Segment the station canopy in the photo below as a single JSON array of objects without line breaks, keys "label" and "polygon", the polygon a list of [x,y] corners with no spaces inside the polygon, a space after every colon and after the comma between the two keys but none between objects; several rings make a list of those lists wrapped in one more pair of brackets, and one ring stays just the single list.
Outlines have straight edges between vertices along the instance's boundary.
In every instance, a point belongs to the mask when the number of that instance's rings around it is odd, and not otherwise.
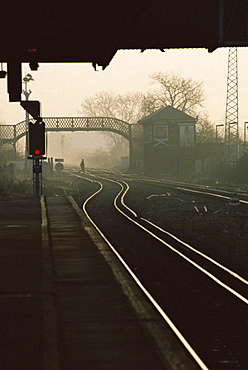
[{"label": "station canopy", "polygon": [[142,0],[62,0],[9,0],[0,5],[0,63],[8,62],[8,91],[10,95],[10,101],[18,101],[20,96],[20,63],[28,62],[33,70],[38,69],[38,62],[91,62],[94,67],[99,65],[105,68],[119,49],[139,49],[143,52],[147,49],[185,48],[207,48],[210,52],[221,46],[248,46],[247,24],[248,2],[243,0]]}]

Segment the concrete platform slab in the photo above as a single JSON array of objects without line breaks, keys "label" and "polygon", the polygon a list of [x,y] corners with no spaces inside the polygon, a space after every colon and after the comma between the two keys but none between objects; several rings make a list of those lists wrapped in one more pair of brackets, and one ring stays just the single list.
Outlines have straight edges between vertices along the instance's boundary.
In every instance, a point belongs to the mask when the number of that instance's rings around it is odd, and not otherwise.
[{"label": "concrete platform slab", "polygon": [[[0,198],[0,332],[0,357],[1,369],[12,370],[56,370],[61,369],[66,370],[135,369],[187,369],[183,361],[173,354],[178,351],[178,345],[162,320],[155,314],[150,306],[145,307],[141,302],[144,296],[139,291],[130,289],[130,282],[124,268],[117,267],[116,259],[97,233],[82,218],[79,210],[68,197],[39,197]],[[152,338],[151,332],[156,333],[158,342]],[[167,356],[161,357],[161,348]]]}]

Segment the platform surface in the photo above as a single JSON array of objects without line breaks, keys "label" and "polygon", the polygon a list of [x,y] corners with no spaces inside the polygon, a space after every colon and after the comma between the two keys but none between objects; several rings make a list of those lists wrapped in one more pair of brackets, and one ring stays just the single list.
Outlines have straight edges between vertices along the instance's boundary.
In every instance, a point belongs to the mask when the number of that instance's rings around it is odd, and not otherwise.
[{"label": "platform surface", "polygon": [[165,369],[164,364],[161,360],[154,342],[144,328],[116,279],[111,269],[83,225],[81,220],[66,196],[40,198],[36,197],[0,198],[0,273],[1,283],[0,287],[1,311],[0,327],[1,343],[0,349],[1,369],[33,369],[95,369]]}]

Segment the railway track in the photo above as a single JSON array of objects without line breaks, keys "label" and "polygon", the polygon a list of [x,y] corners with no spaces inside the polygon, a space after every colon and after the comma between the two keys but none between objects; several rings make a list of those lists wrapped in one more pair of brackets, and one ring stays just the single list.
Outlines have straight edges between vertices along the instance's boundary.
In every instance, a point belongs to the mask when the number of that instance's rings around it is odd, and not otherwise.
[{"label": "railway track", "polygon": [[[212,257],[182,240],[169,231],[140,215],[135,208],[125,202],[132,190],[132,179],[114,179],[115,174],[104,174],[84,175],[82,181],[95,188],[91,195],[82,200],[84,212],[108,241],[115,252],[121,259],[164,318],[174,326],[181,339],[192,353],[201,368],[220,369],[246,369],[248,364],[247,345],[247,311],[248,299],[247,280],[238,272],[231,269]],[[221,198],[226,202],[226,194],[216,194],[212,193],[202,195]],[[206,191],[192,189],[193,193],[201,193]],[[186,193],[191,190],[183,188]]]}]

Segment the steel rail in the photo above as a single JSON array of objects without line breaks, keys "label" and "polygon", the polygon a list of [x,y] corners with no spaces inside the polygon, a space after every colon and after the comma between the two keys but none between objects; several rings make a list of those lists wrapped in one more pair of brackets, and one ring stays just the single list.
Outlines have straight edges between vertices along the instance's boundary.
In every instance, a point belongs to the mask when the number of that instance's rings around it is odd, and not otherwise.
[{"label": "steel rail", "polygon": [[[198,254],[214,264],[230,274],[231,275],[239,280],[243,283],[247,285],[248,285],[248,280],[247,280],[235,272],[231,270],[225,266],[221,264],[220,263],[209,256],[201,252],[187,243],[183,241],[171,233],[163,229],[157,225],[146,219],[141,217],[142,220],[150,224],[155,228],[169,236],[180,243],[188,248],[197,254]],[[130,188],[129,184],[124,181],[122,181],[126,186],[126,190],[124,191],[122,195],[121,200],[122,205],[126,208],[131,212],[133,212],[134,216],[137,217],[137,214],[126,205],[125,200],[125,196],[129,190]]]},{"label": "steel rail", "polygon": [[[165,241],[149,230],[142,225],[138,222],[130,217],[126,214],[117,206],[117,201],[115,197],[114,203],[116,207],[121,214],[139,227],[166,246],[186,260],[188,262],[194,266],[208,276],[214,281],[221,286],[238,298],[242,301],[248,305],[248,299],[244,297],[219,279],[202,267],[182,253]],[[124,186],[120,183],[119,183],[123,188],[122,192],[123,190],[124,192]],[[247,282],[244,278],[246,284],[248,283]],[[115,181],[113,180],[108,180],[111,181]],[[218,263],[216,260],[216,264]],[[178,241],[180,242],[179,238]]]},{"label": "steel rail", "polygon": [[[125,197],[130,188],[128,184],[124,181],[120,182],[115,180],[103,177],[93,175],[93,177],[114,183],[118,184],[121,188],[121,189],[114,199],[114,206],[122,215],[142,229],[156,239],[169,248],[206,275],[223,288],[246,304],[248,304],[248,299],[243,296],[205,269],[180,252],[155,234],[143,226],[138,222],[139,218],[136,213],[125,203]],[[205,258],[212,263],[230,274],[234,277],[238,279],[242,282],[247,285],[247,281],[234,272],[219,263],[203,253],[198,251],[186,243],[183,242],[175,236],[165,230],[161,229],[156,225],[149,221],[143,218],[140,218],[142,220],[149,223],[160,231],[174,238],[178,242]],[[122,262],[122,258],[112,245],[109,245],[114,252],[128,271],[150,300],[167,323],[170,325],[169,320],[163,316],[164,312],[155,300],[153,303],[153,298],[148,291],[147,293],[143,290],[143,286],[141,282],[137,282],[138,278],[133,276],[133,272],[129,270],[129,266],[125,266],[125,261]],[[131,212],[132,216],[131,217],[120,209],[117,203],[119,199],[121,204],[130,215]],[[173,330],[180,340],[181,333],[178,334]],[[101,233],[100,229],[93,223],[97,230]],[[106,241],[109,244],[109,242],[102,233],[103,237]],[[187,348],[187,343],[184,347]],[[85,208],[84,212],[87,212]],[[186,349],[190,352],[191,354],[190,350]],[[203,363],[204,367],[206,365]],[[88,180],[92,181],[91,179]]]},{"label": "steel rail", "polygon": [[[231,195],[227,196],[215,193],[213,192],[216,191],[217,191],[225,193],[230,194],[231,190],[229,192],[225,190],[218,190],[213,188],[209,189],[209,187],[206,188],[206,187],[198,185],[190,185],[193,186],[206,190],[206,191],[197,190],[190,188],[183,187],[181,186],[182,184],[183,183],[173,182],[174,181],[161,180],[145,178],[139,179],[137,178],[133,179],[132,177],[132,180],[156,183],[161,184],[170,184],[174,185],[176,189],[199,194],[212,196],[229,200]],[[242,200],[240,198],[240,202],[246,204],[248,204],[248,201]],[[207,190],[211,190],[213,191],[211,192],[207,191]],[[180,184],[181,184],[181,185],[177,185]]]},{"label": "steel rail", "polygon": [[144,218],[140,218],[151,225],[155,228],[156,228],[160,231],[168,235],[175,240],[179,242],[183,245],[197,254],[203,257],[217,266],[227,272],[234,277],[239,280],[243,283],[247,285],[248,285],[248,281],[244,278],[235,272],[231,270],[225,266],[221,264],[212,258],[196,249],[187,243],[178,238],[174,235],[148,220]]},{"label": "steel rail", "polygon": [[[215,193],[214,192],[215,191],[217,191],[225,193],[230,194],[231,190],[229,192],[225,190],[218,190],[213,188],[205,187],[201,185],[190,185],[188,186],[193,186],[197,188],[201,188],[205,190],[205,191],[197,190],[190,188],[185,187],[186,184],[174,181],[171,181],[162,179],[158,179],[143,177],[138,177],[135,175],[124,175],[122,174],[123,177],[128,177],[127,182],[130,178],[130,181],[153,183],[169,185],[173,185],[176,189],[194,193],[198,193],[203,195],[207,195],[221,198],[225,199],[229,199],[231,197]],[[105,170],[100,172],[107,172],[115,174],[120,175],[120,173]],[[248,205],[248,201],[242,200],[239,201],[243,203]],[[209,190],[213,191],[213,192],[211,192],[207,191],[207,190]],[[92,174],[91,174],[91,176],[96,176]],[[107,178],[102,177],[105,179]],[[181,186],[183,185],[184,187]]]},{"label": "steel rail", "polygon": [[[219,198],[221,198],[229,200],[230,198],[230,196],[226,196],[218,194],[206,192],[198,191],[200,190],[195,190],[191,189],[183,188],[178,187],[179,190],[182,190],[194,193],[197,193],[205,195],[213,196]],[[248,204],[248,201],[242,200],[240,200],[241,203]]]},{"label": "steel rail", "polygon": [[[248,281],[244,278],[238,274],[227,267],[221,264],[209,256],[201,252],[187,243],[183,241],[171,233],[163,229],[157,225],[148,220],[144,218],[139,218],[141,219],[160,231],[169,236],[184,246],[185,246],[195,253],[199,255],[212,263],[231,275],[235,278],[239,280],[246,285],[248,285]],[[121,182],[125,184],[126,188],[125,190],[123,186],[120,182],[115,180],[97,176],[99,178],[109,181],[118,183],[123,189],[121,197],[121,204],[136,218],[138,217],[135,211],[126,205],[125,201],[125,197],[130,188],[129,184],[124,181]],[[137,222],[124,213],[119,209],[117,210],[122,213],[127,218],[131,221],[135,223],[140,227],[153,235],[152,233]],[[236,291],[236,295],[248,305],[248,300],[237,292]],[[225,287],[225,284],[219,280],[219,284],[221,285],[231,292],[231,288],[227,289],[228,286]],[[162,240],[162,239],[157,239],[164,243],[168,246],[170,245]],[[218,196],[217,194],[207,193],[208,195]],[[196,191],[192,191],[195,192],[200,193],[202,192]],[[187,189],[182,188],[186,191]],[[247,204],[248,202],[243,201]],[[226,198],[228,197],[220,196]],[[203,194],[206,194],[204,191]],[[212,275],[209,272],[207,273]],[[92,176],[96,177],[95,175]]]},{"label": "steel rail", "polygon": [[[106,237],[104,234],[92,219],[86,209],[87,203],[94,197],[103,190],[103,186],[101,182],[89,178],[83,177],[84,179],[98,183],[100,187],[99,189],[86,199],[82,206],[82,210],[88,219],[92,224],[104,240],[114,253],[133,279],[156,309],[175,334],[186,349],[198,365],[202,370],[208,370],[208,367],[204,363],[182,334],[164,311],[153,297],[144,286],[129,266],[121,256],[115,248]],[[122,184],[119,183],[121,187],[120,191],[117,195],[115,199],[116,200],[122,192],[122,188]],[[116,181],[112,180],[107,180],[117,183]],[[126,207],[129,211],[130,211],[130,207]],[[78,177],[82,177],[83,176],[75,175]],[[106,180],[105,178],[102,179]]]}]

